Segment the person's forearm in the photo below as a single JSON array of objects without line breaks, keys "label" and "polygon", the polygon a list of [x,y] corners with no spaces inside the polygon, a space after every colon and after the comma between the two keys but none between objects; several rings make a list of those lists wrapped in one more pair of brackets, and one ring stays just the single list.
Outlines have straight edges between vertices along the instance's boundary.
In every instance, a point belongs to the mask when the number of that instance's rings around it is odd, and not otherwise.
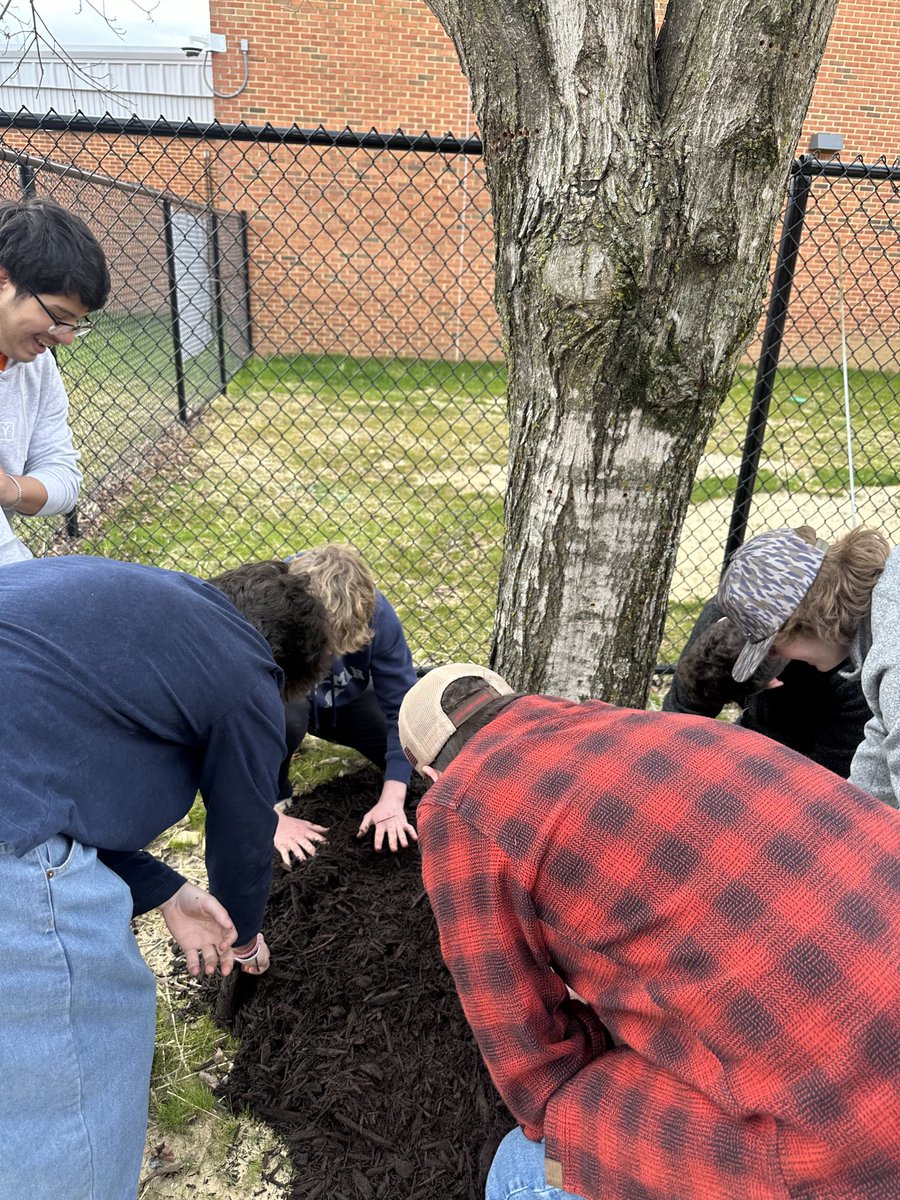
[{"label": "person's forearm", "polygon": [[395,780],[385,779],[379,800],[389,802],[396,806],[402,811],[404,807],[407,793],[407,788],[405,784]]},{"label": "person's forearm", "polygon": [[393,748],[389,735],[388,740],[384,776],[385,781],[395,782],[407,788],[411,779],[412,771],[411,765],[399,749],[399,737],[397,750]]},{"label": "person's forearm", "polygon": [[[548,1175],[558,1186],[587,1200],[603,1200],[603,1178],[625,1179],[631,1177],[634,1163],[653,1163],[655,1184],[653,1195],[702,1197],[706,1200],[733,1200],[735,1180],[724,1165],[718,1174],[710,1167],[716,1156],[708,1148],[722,1144],[729,1146],[730,1162],[741,1162],[745,1180],[767,1178],[777,1135],[768,1128],[725,1108],[716,1108],[709,1098],[624,1046],[614,1052],[600,1055],[556,1090],[546,1106],[543,1129]],[[681,1131],[671,1144],[657,1131],[668,1128]]]},{"label": "person's forearm", "polygon": [[0,481],[0,507],[8,511],[16,512],[22,515],[34,515],[44,507],[48,499],[47,489],[38,479],[27,475],[17,475],[3,472]]},{"label": "person's forearm", "polygon": [[118,875],[128,886],[133,896],[133,915],[137,916],[161,905],[170,899],[186,881],[185,877],[146,851],[114,851],[97,849],[98,860]]}]

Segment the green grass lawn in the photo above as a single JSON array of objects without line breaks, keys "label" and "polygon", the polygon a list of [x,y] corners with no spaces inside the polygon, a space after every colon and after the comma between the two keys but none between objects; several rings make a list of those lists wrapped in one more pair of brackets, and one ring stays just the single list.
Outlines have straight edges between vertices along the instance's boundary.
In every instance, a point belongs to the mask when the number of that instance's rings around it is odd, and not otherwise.
[{"label": "green grass lawn", "polygon": [[177,461],[142,479],[100,537],[86,541],[84,550],[208,574],[247,559],[277,555],[325,540],[351,540],[371,562],[382,585],[400,611],[419,660],[487,652],[501,548],[503,470],[506,452],[504,376],[495,364],[301,357],[251,362],[178,445]]},{"label": "green grass lawn", "polygon": [[[250,558],[284,554],[324,540],[350,540],[365,554],[401,614],[419,662],[486,655],[489,645],[502,539],[502,503],[506,457],[505,370],[501,364],[330,355],[252,359],[190,429],[170,439],[125,496],[115,515],[83,544],[84,550],[210,575]],[[778,374],[759,483],[760,492],[831,493],[847,488],[842,379],[839,368],[793,368]],[[887,486],[900,482],[894,451],[900,376],[855,370],[850,376],[858,485]],[[753,383],[752,368],[742,368],[716,423],[691,500],[696,506],[733,495]],[[124,436],[129,418],[120,416],[113,367],[120,344],[103,357],[92,359],[72,391],[86,458],[108,436],[107,421]],[[671,606],[661,658],[670,661],[707,596]],[[138,429],[136,387],[130,386],[124,407]],[[726,529],[711,530],[717,568]],[[163,363],[151,357],[157,383],[164,376]],[[141,335],[153,342],[154,327],[144,325]]]},{"label": "green grass lawn", "polygon": [[[790,490],[831,490],[848,485],[843,379],[840,367],[785,367],[778,370],[770,407],[764,456],[768,457],[780,486]],[[881,371],[850,370],[848,376],[855,467],[859,486],[886,486],[897,483],[900,473],[895,450],[897,417],[900,413],[900,375]],[[737,372],[727,401],[723,404],[708,443],[707,452],[740,460],[755,378],[755,367],[743,366]]]},{"label": "green grass lawn", "polygon": [[[173,352],[169,322],[164,314],[147,314],[142,317],[117,317],[104,312],[97,317],[95,333],[59,352],[59,364],[70,394],[70,417],[76,441],[82,452],[82,468],[89,486],[120,470],[123,457],[131,457],[158,438],[177,418],[178,410]],[[206,351],[184,363],[187,394],[207,400],[221,390],[215,353]]]}]

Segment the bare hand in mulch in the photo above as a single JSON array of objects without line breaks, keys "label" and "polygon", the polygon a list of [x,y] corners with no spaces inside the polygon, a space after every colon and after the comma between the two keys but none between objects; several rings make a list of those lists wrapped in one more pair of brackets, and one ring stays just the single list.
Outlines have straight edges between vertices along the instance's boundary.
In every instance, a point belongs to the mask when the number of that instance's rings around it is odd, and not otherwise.
[{"label": "bare hand in mulch", "polygon": [[219,966],[224,976],[231,972],[233,965],[231,948],[236,936],[236,929],[227,912],[220,902],[204,890],[186,881],[171,897],[158,907],[172,936],[184,952],[188,972],[197,977],[203,972],[211,976]]},{"label": "bare hand in mulch", "polygon": [[[279,1131],[291,1148],[294,1171],[292,1200],[482,1200],[485,1176],[498,1141],[514,1122],[493,1089],[440,956],[436,927],[421,882],[419,856],[414,845],[402,856],[378,854],[369,840],[356,839],[360,796],[377,800],[381,779],[369,769],[331,781],[301,800],[303,817],[330,827],[328,845],[320,845],[314,858],[276,876],[265,924],[273,962],[270,972],[249,984],[238,976],[236,986],[249,991],[230,1007],[240,1046],[225,1089],[236,1107],[245,1105]],[[215,987],[207,982],[203,994],[215,1004]],[[422,790],[416,783],[408,800],[414,806]]]},{"label": "bare hand in mulch", "polygon": [[275,847],[278,852],[285,867],[292,868],[291,855],[295,856],[298,861],[304,861],[308,857],[314,857],[320,845],[327,843],[327,828],[313,823],[307,820],[279,812],[274,842]]},{"label": "bare hand in mulch", "polygon": [[374,834],[374,850],[379,851],[389,848],[391,852],[397,852],[399,848],[406,849],[411,843],[418,840],[416,831],[406,815],[405,806],[407,786],[394,780],[386,780],[377,803],[365,813],[357,833],[358,838],[364,837],[371,828]]}]

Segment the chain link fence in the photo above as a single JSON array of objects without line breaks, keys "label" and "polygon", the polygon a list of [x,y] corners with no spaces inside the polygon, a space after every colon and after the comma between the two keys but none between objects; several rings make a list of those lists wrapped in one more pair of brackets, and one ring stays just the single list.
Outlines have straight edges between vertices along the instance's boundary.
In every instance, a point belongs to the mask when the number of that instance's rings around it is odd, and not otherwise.
[{"label": "chain link fence", "polygon": [[[401,614],[416,659],[483,658],[488,652],[501,548],[506,457],[505,372],[494,304],[491,210],[478,140],[317,131],[181,126],[19,114],[2,118],[0,191],[48,194],[83,215],[101,237],[111,261],[115,294],[94,335],[59,355],[86,477],[73,537],[60,537],[59,523],[19,522],[32,548],[107,554],[210,575],[247,559],[285,554],[325,540],[348,540],[360,549]],[[769,309],[706,447],[681,545],[662,657],[672,660],[717,581],[725,553],[749,531],[775,524],[814,524],[828,537],[860,518],[895,534],[898,471],[894,449],[898,399],[897,231],[898,167],[802,160],[795,163]]]},{"label": "chain link fence", "polygon": [[900,409],[900,164],[827,161],[804,157],[793,163],[779,239],[774,253],[769,305],[709,440],[695,483],[672,589],[665,651],[676,652],[703,604],[714,593],[720,570],[747,535],[781,525],[809,525],[829,541],[856,524],[879,525],[893,542],[900,539],[900,463],[896,433]]}]

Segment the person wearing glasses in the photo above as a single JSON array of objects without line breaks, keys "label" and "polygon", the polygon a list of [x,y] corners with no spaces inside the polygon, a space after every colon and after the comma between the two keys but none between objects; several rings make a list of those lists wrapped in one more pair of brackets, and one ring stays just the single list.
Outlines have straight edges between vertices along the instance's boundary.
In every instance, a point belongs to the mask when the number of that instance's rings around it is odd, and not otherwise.
[{"label": "person wearing glasses", "polygon": [[0,565],[33,557],[12,528],[16,516],[51,515],[70,511],[76,503],[82,477],[68,422],[68,399],[52,351],[59,345],[68,345],[91,330],[87,315],[104,307],[110,293],[110,279],[104,252],[87,225],[77,216],[47,198],[0,201],[0,510]]}]

